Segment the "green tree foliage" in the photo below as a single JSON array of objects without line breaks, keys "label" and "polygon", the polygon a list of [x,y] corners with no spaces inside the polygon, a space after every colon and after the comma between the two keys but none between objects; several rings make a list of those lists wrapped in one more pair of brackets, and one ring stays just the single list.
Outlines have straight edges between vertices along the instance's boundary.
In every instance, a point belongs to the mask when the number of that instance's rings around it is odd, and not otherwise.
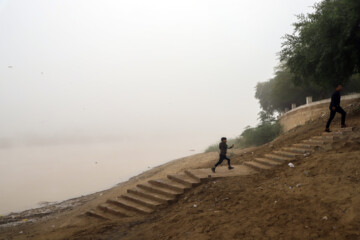
[{"label": "green tree foliage", "polygon": [[[283,112],[285,108],[290,108],[292,103],[294,103],[298,106],[305,104],[306,98],[308,96],[312,96],[314,101],[329,98],[334,90],[334,87],[324,88],[311,82],[307,84],[299,85],[294,84],[294,75],[287,69],[283,67],[278,67],[274,77],[268,81],[258,83],[256,87],[255,98],[258,99],[261,107],[266,113],[271,114]],[[344,87],[343,94],[358,92],[360,92],[360,76],[358,73],[357,75],[353,75]]]},{"label": "green tree foliage", "polygon": [[251,146],[257,146],[262,145],[271,141],[277,137],[281,132],[281,127],[278,121],[272,115],[265,111],[260,111],[258,120],[261,122],[255,127],[246,127],[245,129],[235,143],[243,148]]},{"label": "green tree foliage", "polygon": [[242,147],[240,148],[244,148],[252,146],[259,146],[269,142],[276,138],[280,133],[281,131],[281,127],[279,123],[277,122],[273,122],[275,123],[265,123],[253,128],[249,128],[245,129],[241,135],[237,140],[238,144],[236,144]]},{"label": "green tree foliage", "polygon": [[[264,111],[262,111],[258,114],[260,122],[256,127],[247,126],[240,136],[234,139],[228,139],[228,145],[234,144],[236,148],[244,148],[252,146],[258,146],[266,143],[271,141],[277,137],[281,132],[281,127],[279,123],[275,119],[272,115]],[[205,152],[214,152],[219,151],[218,144],[213,144],[206,149]]]},{"label": "green tree foliage", "polygon": [[324,87],[333,86],[339,82],[345,84],[352,75],[360,72],[360,0],[325,0],[314,6],[316,12],[306,15],[299,15],[298,22],[294,24],[295,30],[293,34],[286,35],[280,54],[281,60],[285,61],[290,70],[294,75],[294,79],[295,83],[303,85],[311,82]]},{"label": "green tree foliage", "polygon": [[294,76],[289,70],[280,68],[275,74],[275,77],[266,82],[261,82],[257,84],[256,89],[255,96],[259,101],[260,105],[263,110],[269,114],[273,114],[275,112],[283,112],[285,108],[290,108],[291,104],[294,103],[298,106],[305,104],[306,96],[313,96],[313,99],[316,100],[326,98],[333,90],[332,88],[326,90],[313,84],[301,85],[295,85],[293,80]]}]

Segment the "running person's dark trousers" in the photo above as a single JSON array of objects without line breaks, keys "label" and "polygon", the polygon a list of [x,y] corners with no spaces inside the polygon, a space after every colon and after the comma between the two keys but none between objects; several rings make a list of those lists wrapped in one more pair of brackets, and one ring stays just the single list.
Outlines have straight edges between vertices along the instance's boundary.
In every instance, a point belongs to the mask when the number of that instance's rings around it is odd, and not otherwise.
[{"label": "running person's dark trousers", "polygon": [[231,165],[230,164],[230,160],[226,155],[222,154],[220,154],[219,159],[219,161],[215,164],[215,168],[216,167],[222,163],[225,158],[228,162],[228,166],[230,167]]},{"label": "running person's dark trousers", "polygon": [[331,123],[335,116],[336,112],[340,113],[341,115],[341,125],[345,125],[346,112],[339,106],[338,108],[337,106],[335,110],[332,110],[330,107],[330,116],[326,125],[326,129],[328,129],[329,128]]}]

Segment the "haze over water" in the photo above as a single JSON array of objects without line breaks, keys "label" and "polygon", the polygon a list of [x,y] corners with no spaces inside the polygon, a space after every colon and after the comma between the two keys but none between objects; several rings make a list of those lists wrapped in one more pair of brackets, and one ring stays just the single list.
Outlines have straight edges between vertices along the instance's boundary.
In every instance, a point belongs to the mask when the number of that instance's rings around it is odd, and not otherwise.
[{"label": "haze over water", "polygon": [[259,107],[254,95],[254,88],[257,82],[271,78],[278,61],[276,54],[280,49],[283,34],[292,32],[291,24],[296,20],[295,14],[310,12],[315,0],[237,1],[159,1],[146,1],[84,0],[72,1],[56,0],[52,1],[0,0],[0,215],[36,206],[39,201],[58,201],[105,189],[147,169],[174,159],[202,151],[209,145],[218,141],[221,136],[236,137],[248,125],[256,125]]}]

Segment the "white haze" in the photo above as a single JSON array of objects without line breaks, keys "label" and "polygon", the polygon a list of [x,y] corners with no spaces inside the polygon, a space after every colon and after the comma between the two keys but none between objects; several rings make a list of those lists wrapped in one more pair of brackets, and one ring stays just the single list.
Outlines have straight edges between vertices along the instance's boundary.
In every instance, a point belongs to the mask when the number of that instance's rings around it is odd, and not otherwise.
[{"label": "white haze", "polygon": [[[42,164],[59,150],[50,151],[49,147],[67,144],[73,147],[89,143],[89,149],[71,156],[72,161],[83,159],[100,160],[106,159],[112,150],[95,151],[94,144],[117,144],[111,158],[115,167],[123,167],[121,175],[126,177],[175,158],[203,151],[208,145],[218,141],[221,136],[237,137],[247,125],[256,125],[259,105],[254,96],[256,83],[271,78],[278,61],[276,53],[280,51],[283,34],[292,32],[292,23],[296,21],[296,14],[310,12],[316,0],[232,1],[187,0],[177,1],[154,0],[130,1],[106,0],[31,0],[0,0],[0,141],[1,149],[0,189],[9,189],[9,181],[16,184],[38,173],[25,169],[20,173],[14,170],[17,166],[14,162],[28,159],[31,163],[36,154],[43,159]],[[44,146],[43,156],[41,148],[34,155],[32,150],[16,150],[19,145]],[[115,173],[102,184],[107,187],[119,181]],[[129,161],[138,168],[126,171],[126,165]],[[95,189],[86,189],[83,193],[99,190],[100,186]],[[66,174],[77,174],[58,171],[59,176]],[[90,181],[82,175],[83,181]]]}]

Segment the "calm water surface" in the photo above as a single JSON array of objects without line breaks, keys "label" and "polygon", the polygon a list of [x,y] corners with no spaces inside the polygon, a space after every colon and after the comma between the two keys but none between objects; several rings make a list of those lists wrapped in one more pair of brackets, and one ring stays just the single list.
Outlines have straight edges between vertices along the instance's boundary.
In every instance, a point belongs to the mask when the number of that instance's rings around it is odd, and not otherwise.
[{"label": "calm water surface", "polygon": [[153,167],[174,159],[195,153],[184,149],[182,151],[171,145],[164,148],[159,142],[158,148],[156,145],[143,143],[139,145],[130,143],[118,142],[71,144],[20,146],[0,149],[0,214],[2,215],[31,208],[38,207],[40,202],[45,201],[49,202],[60,201],[106,189],[126,180],[131,177]]}]

